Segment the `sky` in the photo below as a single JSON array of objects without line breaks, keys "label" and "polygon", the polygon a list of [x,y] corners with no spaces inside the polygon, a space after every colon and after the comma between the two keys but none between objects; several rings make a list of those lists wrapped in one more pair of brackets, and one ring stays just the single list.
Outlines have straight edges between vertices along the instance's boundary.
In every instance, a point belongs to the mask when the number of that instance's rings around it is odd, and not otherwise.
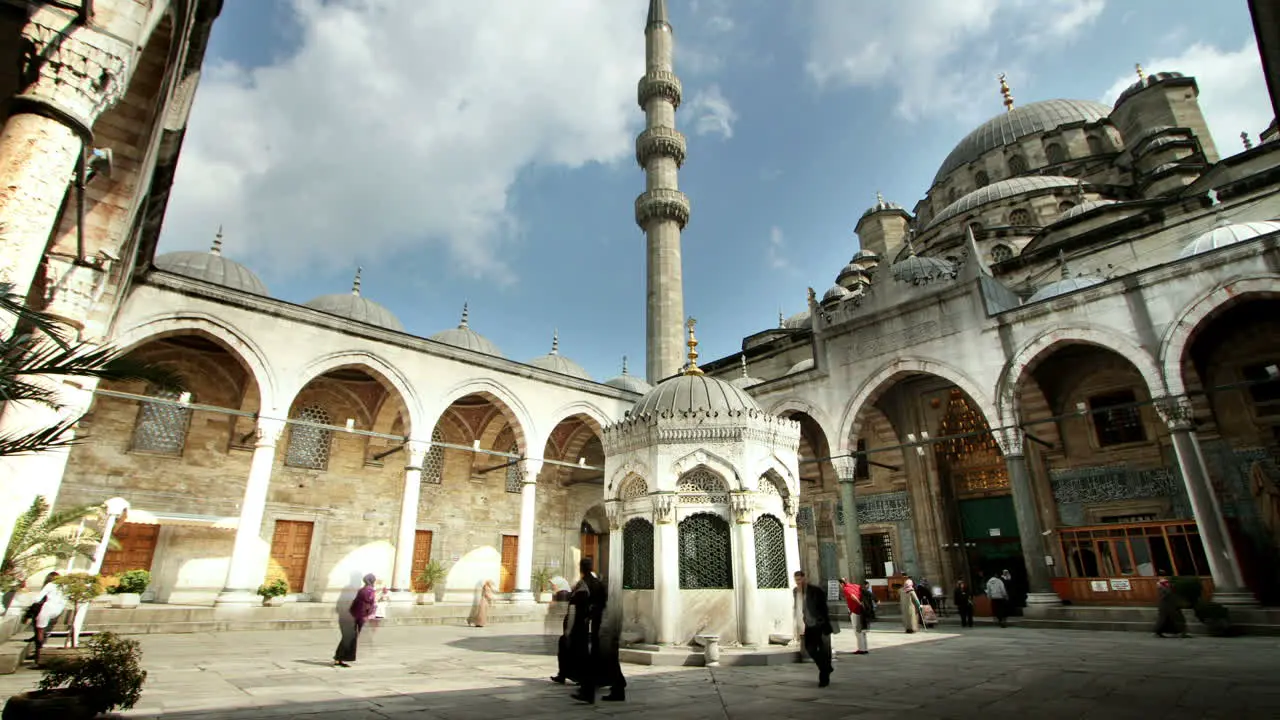
[{"label": "sky", "polygon": [[[522,362],[547,352],[558,329],[561,351],[601,381],[619,374],[622,355],[642,377],[645,345],[645,238],[633,219],[633,201],[645,184],[634,158],[634,137],[644,126],[635,86],[643,71],[646,0],[227,0],[214,29],[161,236],[160,252],[208,247],[219,225],[224,228],[224,254],[257,271],[275,297],[294,303],[349,290],[356,267],[363,267],[362,295],[388,307],[413,334],[425,336],[457,325],[464,300],[470,307],[470,325]],[[1072,97],[1110,103],[1136,78],[1133,65],[1196,76],[1203,110],[1222,156],[1242,151],[1241,130],[1256,138],[1272,118],[1245,0],[668,0],[685,98],[676,119],[690,146],[679,180],[693,207],[683,238],[685,311],[697,319],[703,359],[737,353],[745,336],[777,326],[777,316],[803,311],[809,285],[821,295],[859,247],[852,228],[878,192],[908,208],[920,200],[948,151],[972,128],[1003,110],[996,75],[1006,73],[1017,103]]]}]

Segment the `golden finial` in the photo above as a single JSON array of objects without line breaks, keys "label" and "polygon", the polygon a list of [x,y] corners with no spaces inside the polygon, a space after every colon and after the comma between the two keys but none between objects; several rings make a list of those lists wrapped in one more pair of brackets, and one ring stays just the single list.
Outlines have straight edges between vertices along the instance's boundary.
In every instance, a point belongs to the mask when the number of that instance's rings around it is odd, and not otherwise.
[{"label": "golden finial", "polygon": [[1140,63],[1135,63],[1135,70],[1140,82],[1145,82],[1147,78],[1145,71]]},{"label": "golden finial", "polygon": [[1014,99],[1011,93],[1011,90],[1007,82],[1005,73],[1000,73],[998,77],[1000,84],[1000,90],[1003,97],[1003,103],[1007,110],[1010,111],[1014,108]]},{"label": "golden finial", "polygon": [[1240,136],[1244,146],[1245,150],[1251,150],[1253,147],[1253,143],[1248,135],[1247,131],[1241,131]]},{"label": "golden finial", "polygon": [[218,230],[216,234],[209,253],[216,256],[221,256],[221,250],[223,243],[223,226],[219,225]]},{"label": "golden finial", "polygon": [[698,353],[696,349],[698,342],[696,338],[694,330],[697,322],[695,318],[690,317],[686,324],[688,331],[688,339],[687,344],[689,349],[688,358],[689,362],[687,367],[684,372],[685,375],[704,375],[703,371],[697,366]]}]

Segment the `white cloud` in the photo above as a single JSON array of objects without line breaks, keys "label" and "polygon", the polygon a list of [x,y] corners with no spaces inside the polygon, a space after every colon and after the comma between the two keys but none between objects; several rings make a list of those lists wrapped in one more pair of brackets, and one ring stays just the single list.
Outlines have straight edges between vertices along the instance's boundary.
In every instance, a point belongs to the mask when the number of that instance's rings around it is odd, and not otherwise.
[{"label": "white cloud", "polygon": [[692,121],[694,132],[699,135],[716,134],[727,140],[733,136],[733,126],[738,117],[730,102],[722,93],[718,85],[714,84],[694,94],[687,106],[693,117]]},{"label": "white cloud", "polygon": [[537,3],[490,0],[292,0],[302,42],[295,52],[271,66],[249,70],[226,64],[209,68],[203,77],[179,169],[165,230],[167,246],[203,246],[215,226],[226,225],[228,251],[295,272],[353,266],[357,257],[371,259],[430,244],[445,246],[455,271],[504,283],[516,278],[503,253],[519,232],[519,220],[508,210],[508,194],[520,170],[535,163],[568,167],[627,159],[643,116],[634,104],[634,85],[643,71],[643,1],[541,0]]},{"label": "white cloud", "polygon": [[[1199,43],[1189,46],[1180,56],[1151,59],[1142,63],[1147,72],[1176,71],[1195,78],[1200,91],[1199,103],[1220,156],[1228,156],[1244,150],[1239,133],[1246,130],[1254,142],[1271,121],[1273,115],[1256,45],[1256,39],[1251,36],[1240,49],[1231,51]],[[1112,104],[1120,93],[1137,79],[1130,73],[1118,78],[1105,94],[1103,101]]]},{"label": "white cloud", "polygon": [[770,268],[776,270],[791,270],[792,266],[785,252],[786,244],[782,229],[774,225],[770,230],[767,251],[767,258]]},{"label": "white cloud", "polygon": [[806,66],[809,75],[821,86],[891,86],[900,94],[895,112],[909,120],[940,113],[972,113],[975,102],[994,94],[996,72],[1006,70],[1016,78],[1019,60],[1006,58],[996,61],[1001,50],[992,30],[998,20],[1001,26],[1000,37],[1035,37],[1038,44],[1069,41],[1099,15],[1105,0],[901,0],[866,3],[843,0],[811,0],[811,35]]}]

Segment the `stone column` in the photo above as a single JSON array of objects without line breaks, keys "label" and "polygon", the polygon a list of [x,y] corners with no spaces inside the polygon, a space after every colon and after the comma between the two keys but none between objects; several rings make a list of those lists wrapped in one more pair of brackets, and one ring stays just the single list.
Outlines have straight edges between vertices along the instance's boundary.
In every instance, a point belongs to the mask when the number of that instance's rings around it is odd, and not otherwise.
[{"label": "stone column", "polygon": [[1193,410],[1190,401],[1184,397],[1158,403],[1156,407],[1170,430],[1181,475],[1187,491],[1215,588],[1213,600],[1219,603],[1235,605],[1254,605],[1257,601],[1246,588],[1216,494],[1213,488],[1198,439],[1194,431]]},{"label": "stone column", "polygon": [[670,645],[679,643],[680,621],[679,552],[678,528],[675,522],[675,492],[660,492],[652,495],[655,530],[655,587],[657,638],[659,644]]},{"label": "stone column", "polygon": [[621,516],[622,502],[617,500],[606,500],[604,506],[610,534],[609,545],[609,573],[605,579],[608,592],[608,601],[606,607],[606,618],[621,632],[624,621],[623,574],[624,559]]},{"label": "stone column", "polygon": [[736,564],[734,585],[736,589],[738,620],[738,643],[747,646],[767,645],[767,641],[762,632],[763,627],[760,609],[754,528],[755,493],[737,492],[731,495],[733,519],[733,555]]},{"label": "stone column", "polygon": [[523,460],[524,472],[521,494],[521,509],[517,557],[516,586],[512,599],[518,602],[529,603],[536,602],[531,587],[531,581],[534,552],[534,534],[536,510],[536,480],[543,464],[541,461]]},{"label": "stone column", "polygon": [[[21,69],[26,85],[10,102],[10,114],[0,133],[0,260],[0,281],[12,283],[14,292],[26,296],[45,252],[65,195],[92,128],[101,113],[122,97],[128,85],[133,48],[131,42],[73,22],[71,13],[42,4],[31,15],[22,32],[26,48]],[[11,318],[0,318],[0,334],[7,335],[13,327]]]},{"label": "stone column", "polygon": [[[259,603],[260,599],[256,593],[265,576],[263,557],[264,542],[261,537],[261,529],[278,440],[285,427],[285,420],[260,417],[255,428],[255,444],[228,571],[225,588],[215,601],[215,605],[238,605]],[[290,588],[295,593],[302,588]]]},{"label": "stone column", "polygon": [[838,458],[832,461],[838,476],[840,501],[843,508],[843,536],[845,544],[847,562],[846,577],[851,583],[860,584],[863,579],[865,565],[862,554],[862,545],[859,521],[857,512],[855,487],[857,463],[866,462],[865,456],[856,458]]},{"label": "stone column", "polygon": [[1025,435],[1020,429],[1010,429],[1003,432],[1003,447],[1021,545],[1028,579],[1027,604],[1056,604],[1062,601],[1052,589],[1049,570],[1045,560],[1046,555],[1042,527],[1024,451]]},{"label": "stone column", "polygon": [[431,443],[411,439],[406,445],[407,461],[395,550],[392,581],[392,603],[411,605],[414,601],[412,563],[415,546],[421,484],[422,464]]}]

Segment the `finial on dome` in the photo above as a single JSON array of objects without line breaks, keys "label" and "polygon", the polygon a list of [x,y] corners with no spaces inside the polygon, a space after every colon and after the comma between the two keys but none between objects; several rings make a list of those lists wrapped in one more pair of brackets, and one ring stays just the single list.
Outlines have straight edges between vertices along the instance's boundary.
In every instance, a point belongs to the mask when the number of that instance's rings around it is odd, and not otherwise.
[{"label": "finial on dome", "polygon": [[1140,63],[1135,63],[1135,70],[1140,82],[1145,82],[1147,77],[1145,71]]},{"label": "finial on dome", "polygon": [[1070,275],[1068,266],[1064,251],[1060,249],[1058,258],[1060,266],[1061,278],[1064,280],[1069,279]]},{"label": "finial on dome", "polygon": [[885,201],[881,191],[877,190],[876,195],[877,207],[884,205]]},{"label": "finial on dome", "polygon": [[460,323],[458,327],[460,329],[465,329],[469,327],[469,302],[465,300],[461,315]]},{"label": "finial on dome", "polygon": [[916,251],[914,247],[913,240],[915,233],[915,228],[909,228],[905,238],[906,243],[908,248],[909,256],[916,256]]},{"label": "finial on dome", "polygon": [[778,328],[785,328],[785,319],[783,310],[780,307],[778,314]]},{"label": "finial on dome", "polygon": [[354,277],[352,289],[352,294],[358,297],[361,293],[361,283],[362,267],[358,266]]},{"label": "finial on dome", "polygon": [[1011,90],[1007,82],[1005,73],[1000,73],[998,77],[1000,84],[1000,89],[1003,99],[1003,103],[1007,110],[1010,111],[1014,108],[1014,99],[1011,93]]},{"label": "finial on dome", "polygon": [[624,376],[628,376],[628,359],[626,355],[622,355],[622,370],[621,374]]},{"label": "finial on dome", "polygon": [[1082,204],[1085,200],[1085,193],[1082,179],[1077,179],[1075,193],[1077,200],[1077,204]]},{"label": "finial on dome", "polygon": [[218,225],[218,234],[215,234],[214,239],[214,244],[209,250],[209,255],[219,255],[223,254],[223,225]]},{"label": "finial on dome", "polygon": [[1240,136],[1246,151],[1253,149],[1253,143],[1248,135],[1247,131],[1241,131]]},{"label": "finial on dome", "polygon": [[552,347],[550,353],[552,355],[558,355],[558,328],[553,329],[553,340]]},{"label": "finial on dome", "polygon": [[740,362],[742,374],[743,379],[749,378],[748,371],[748,367],[746,359],[744,354],[740,355]]},{"label": "finial on dome", "polygon": [[688,358],[688,365],[684,372],[685,375],[704,375],[703,371],[697,366],[698,353],[696,349],[698,344],[695,334],[696,318],[690,317],[686,323],[688,331],[688,338],[687,345],[689,349]]}]

